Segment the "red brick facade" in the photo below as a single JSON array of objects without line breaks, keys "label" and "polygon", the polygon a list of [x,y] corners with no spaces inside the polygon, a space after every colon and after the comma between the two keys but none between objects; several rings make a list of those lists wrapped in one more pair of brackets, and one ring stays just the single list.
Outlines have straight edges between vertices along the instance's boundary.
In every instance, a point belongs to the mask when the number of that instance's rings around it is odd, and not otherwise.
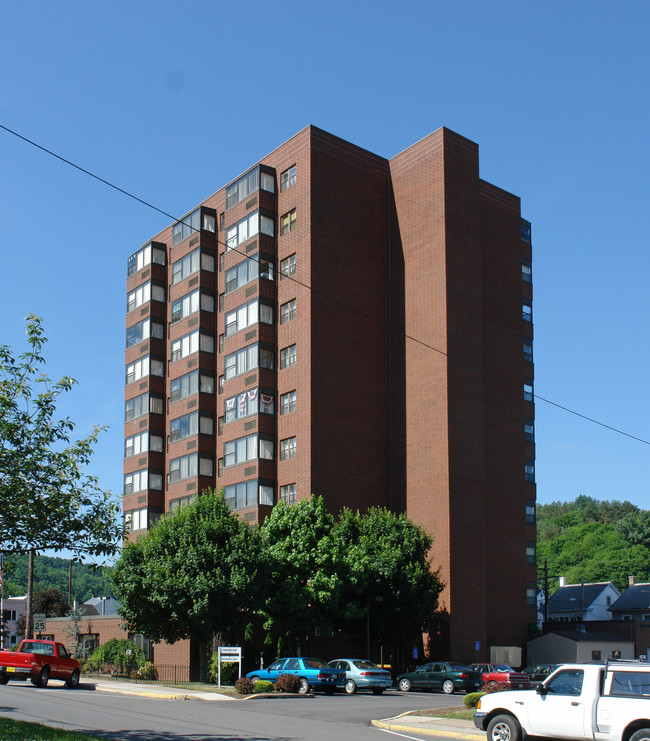
[{"label": "red brick facade", "polygon": [[[378,505],[405,512],[436,537],[432,557],[446,586],[441,603],[451,614],[448,654],[456,660],[474,660],[476,640],[483,659],[492,645],[524,645],[527,624],[535,621],[534,604],[528,604],[536,573],[526,549],[536,538],[529,505],[535,500],[535,483],[524,480],[525,461],[534,461],[534,444],[524,437],[524,421],[534,418],[533,403],[524,401],[524,379],[533,379],[532,362],[523,358],[522,343],[532,336],[532,323],[522,318],[522,302],[532,298],[530,283],[522,279],[522,259],[530,260],[530,239],[523,240],[519,199],[479,179],[477,145],[446,129],[438,130],[389,161],[313,127],[309,126],[199,206],[191,229],[170,225],[130,259],[128,329],[149,318],[149,338],[134,334],[126,354],[127,367],[146,356],[159,361],[157,375],[127,376],[126,401],[150,392],[147,410],[125,423],[125,439],[147,431],[156,435],[155,450],[128,449],[124,504],[139,532],[178,501],[210,486],[221,488],[247,522],[261,521],[277,500],[322,495],[332,511]],[[149,280],[164,289],[164,299],[137,304],[134,292]],[[182,381],[197,370],[201,387],[183,397]],[[202,310],[178,308],[198,289]],[[148,245],[158,248],[166,264],[146,260]],[[200,422],[179,419],[198,410]],[[200,247],[200,265],[190,257]],[[254,409],[264,399],[274,407]]]}]

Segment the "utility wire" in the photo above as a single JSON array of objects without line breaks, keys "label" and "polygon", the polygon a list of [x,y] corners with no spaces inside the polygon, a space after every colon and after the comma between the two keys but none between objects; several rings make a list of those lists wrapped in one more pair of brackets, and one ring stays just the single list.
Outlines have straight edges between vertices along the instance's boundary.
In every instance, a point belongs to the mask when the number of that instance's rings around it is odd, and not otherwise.
[{"label": "utility wire", "polygon": [[[1,129],[68,165],[93,178],[113,189],[174,221],[182,223],[196,229],[185,222],[151,203],[139,197],[65,158],[0,123]],[[647,445],[650,445],[650,441],[641,438],[628,433],[545,398],[535,393],[533,397],[592,423]],[[304,283],[290,275],[281,277],[289,279],[307,289],[320,295],[373,322],[372,317],[317,289]],[[404,337],[446,357],[448,353],[406,333]],[[230,251],[233,251],[250,259],[245,253],[235,248],[230,247],[216,236],[216,241]]]}]

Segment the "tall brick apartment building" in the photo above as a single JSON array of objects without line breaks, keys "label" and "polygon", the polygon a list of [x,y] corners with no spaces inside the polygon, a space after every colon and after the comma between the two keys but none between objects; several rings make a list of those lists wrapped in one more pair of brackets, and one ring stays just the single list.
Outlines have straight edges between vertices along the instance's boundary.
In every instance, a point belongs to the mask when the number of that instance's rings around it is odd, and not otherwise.
[{"label": "tall brick apartment building", "polygon": [[310,125],[155,237],[128,259],[125,415],[124,514],[135,536],[207,487],[223,488],[229,505],[248,522],[260,522],[280,499],[291,504],[314,493],[322,495],[332,511],[377,505],[404,512],[436,537],[432,555],[446,585],[440,604],[450,612],[449,656],[467,661],[487,656],[491,645],[525,645],[527,624],[535,622],[534,428],[530,225],[521,219],[519,198],[479,179],[478,146],[443,127],[388,161]]}]

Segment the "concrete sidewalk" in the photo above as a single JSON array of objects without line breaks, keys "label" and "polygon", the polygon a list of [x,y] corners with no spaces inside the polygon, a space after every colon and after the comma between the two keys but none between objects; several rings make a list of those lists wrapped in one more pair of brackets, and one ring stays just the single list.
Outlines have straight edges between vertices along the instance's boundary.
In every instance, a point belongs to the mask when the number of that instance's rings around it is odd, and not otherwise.
[{"label": "concrete sidewalk", "polygon": [[94,685],[95,690],[100,691],[162,699],[185,700],[226,701],[232,701],[236,699],[217,692],[173,688],[155,683],[133,682],[104,679],[89,679],[82,682],[81,687]]},{"label": "concrete sidewalk", "polygon": [[381,720],[375,720],[371,722],[374,727],[398,733],[418,735],[450,737],[475,741],[486,738],[485,732],[476,729],[472,721],[452,719],[442,717],[438,718],[422,716],[406,714]]}]

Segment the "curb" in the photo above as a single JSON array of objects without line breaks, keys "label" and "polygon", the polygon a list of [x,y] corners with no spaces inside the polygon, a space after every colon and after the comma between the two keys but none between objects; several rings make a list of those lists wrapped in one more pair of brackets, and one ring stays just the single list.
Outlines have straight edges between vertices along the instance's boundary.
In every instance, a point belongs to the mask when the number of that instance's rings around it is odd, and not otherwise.
[{"label": "curb", "polygon": [[477,735],[469,735],[462,732],[455,731],[445,728],[427,728],[420,725],[404,725],[377,720],[371,720],[371,726],[381,729],[401,733],[405,733],[431,736],[450,737],[464,739],[476,739]]}]

